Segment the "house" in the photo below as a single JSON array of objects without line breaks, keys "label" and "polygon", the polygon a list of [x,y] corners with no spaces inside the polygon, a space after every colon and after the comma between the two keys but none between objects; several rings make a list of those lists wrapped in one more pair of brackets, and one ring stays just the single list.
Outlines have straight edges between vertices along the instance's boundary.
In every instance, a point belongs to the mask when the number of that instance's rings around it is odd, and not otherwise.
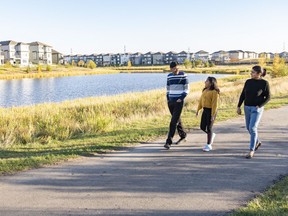
[{"label": "house", "polygon": [[127,66],[128,64],[129,59],[130,61],[130,57],[131,53],[122,53],[124,54],[120,54],[120,65],[122,65]]},{"label": "house", "polygon": [[168,65],[173,61],[177,61],[178,56],[176,52],[171,51],[167,53],[165,53],[164,58],[164,64]]},{"label": "house", "polygon": [[288,60],[288,52],[284,51],[280,53],[279,56],[280,58],[284,58],[287,62]]},{"label": "house", "polygon": [[195,53],[195,60],[200,60],[204,62],[208,62],[210,59],[210,57],[209,52],[203,51],[205,50],[201,50]]},{"label": "house", "polygon": [[142,62],[143,54],[139,52],[135,52],[137,53],[134,53],[130,55],[130,60],[132,64],[133,65],[137,66],[142,64]]},{"label": "house", "polygon": [[8,40],[10,41],[2,41],[0,42],[1,48],[1,52],[2,52],[4,57],[1,57],[3,62],[4,63],[9,62],[12,64],[17,64],[21,66],[25,66],[29,65],[29,45],[25,43],[12,41],[13,40]]},{"label": "house", "polygon": [[211,54],[211,61],[212,61],[217,64],[218,63],[225,63],[230,61],[229,54],[228,52],[221,50],[218,51]]},{"label": "house", "polygon": [[153,53],[152,56],[152,64],[155,65],[164,65],[164,53],[162,52],[155,52],[157,53]]},{"label": "house", "polygon": [[95,62],[97,66],[103,66],[103,58],[104,54],[93,54],[94,56],[94,62]]},{"label": "house", "polygon": [[52,64],[64,64],[64,58],[63,54],[53,49],[52,50]]},{"label": "house", "polygon": [[142,65],[152,65],[153,63],[153,53],[152,52],[148,52],[144,54],[142,60]]},{"label": "house", "polygon": [[35,42],[29,43],[30,57],[30,61],[35,64],[46,64],[51,65],[52,63],[52,47],[46,44],[37,41]]},{"label": "house", "polygon": [[241,50],[230,50],[229,52],[228,50],[229,57],[231,62],[237,62],[242,59],[244,59],[245,56],[244,55],[245,52]]},{"label": "house", "polygon": [[1,44],[0,47],[0,65],[3,65],[4,63],[4,53],[1,48]]},{"label": "house", "polygon": [[63,55],[64,62],[62,63],[66,64],[68,63],[71,64],[72,62],[72,56],[70,55],[65,55],[64,57]]},{"label": "house", "polygon": [[103,54],[103,66],[110,66],[111,65],[111,61],[113,54],[109,53],[107,54]]},{"label": "house", "polygon": [[274,57],[274,53],[268,52],[262,52],[260,53],[259,54],[259,58],[273,59]]},{"label": "house", "polygon": [[115,66],[120,66],[121,64],[121,54],[119,53],[115,54],[112,54],[111,59],[110,65]]},{"label": "house", "polygon": [[194,57],[193,53],[188,52],[184,51],[183,51],[177,54],[177,60],[179,64],[183,64],[186,58],[187,59],[190,61],[191,61],[195,58]]},{"label": "house", "polygon": [[258,54],[256,52],[250,51],[245,51],[245,57],[249,59],[257,59],[258,58]]}]

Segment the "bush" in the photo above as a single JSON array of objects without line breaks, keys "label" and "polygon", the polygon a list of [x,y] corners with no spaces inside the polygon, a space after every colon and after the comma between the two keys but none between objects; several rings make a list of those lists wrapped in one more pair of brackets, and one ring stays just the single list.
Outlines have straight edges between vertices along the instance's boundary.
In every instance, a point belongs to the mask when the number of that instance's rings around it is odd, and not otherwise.
[{"label": "bush", "polygon": [[85,62],[82,60],[80,60],[77,64],[77,66],[81,67],[85,66]]},{"label": "bush", "polygon": [[50,65],[47,65],[46,67],[46,71],[50,71],[48,72],[52,71],[52,69]]},{"label": "bush", "polygon": [[185,59],[184,61],[184,65],[186,69],[193,67],[192,66],[191,60],[190,62],[188,59]]},{"label": "bush", "polygon": [[93,69],[97,67],[96,63],[94,61],[90,60],[89,60],[85,66],[88,68]]},{"label": "bush", "polygon": [[27,66],[26,71],[28,73],[32,72],[31,71],[31,67],[29,66]]},{"label": "bush", "polygon": [[38,64],[37,69],[38,73],[41,73],[42,71],[42,65]]},{"label": "bush", "polygon": [[275,55],[274,59],[273,60],[272,73],[272,77],[280,77],[287,76],[288,74],[288,67],[286,66],[285,59],[279,57],[279,55]]}]

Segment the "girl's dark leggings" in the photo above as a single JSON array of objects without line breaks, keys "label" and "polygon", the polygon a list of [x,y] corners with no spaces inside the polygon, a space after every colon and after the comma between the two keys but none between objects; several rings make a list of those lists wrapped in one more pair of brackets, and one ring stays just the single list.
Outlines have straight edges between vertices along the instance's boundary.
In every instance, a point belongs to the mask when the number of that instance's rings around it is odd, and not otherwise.
[{"label": "girl's dark leggings", "polygon": [[207,132],[207,144],[211,144],[211,140],[213,131],[212,130],[213,122],[211,122],[211,113],[212,109],[210,108],[203,108],[203,110],[202,114],[200,127],[202,131],[203,130],[206,134]]}]

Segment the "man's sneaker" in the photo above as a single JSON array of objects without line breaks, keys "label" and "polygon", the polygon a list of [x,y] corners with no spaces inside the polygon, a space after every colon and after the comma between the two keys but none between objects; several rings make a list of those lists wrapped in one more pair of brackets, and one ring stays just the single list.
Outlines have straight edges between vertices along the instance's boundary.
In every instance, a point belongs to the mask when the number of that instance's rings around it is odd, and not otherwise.
[{"label": "man's sneaker", "polygon": [[172,140],[171,139],[167,139],[165,144],[164,147],[165,148],[168,150],[169,149],[170,149],[172,142]]},{"label": "man's sneaker", "polygon": [[182,143],[180,142],[185,142],[186,141],[186,137],[182,137],[175,143],[176,145]]},{"label": "man's sneaker", "polygon": [[216,136],[216,133],[212,133],[211,143],[212,145]]},{"label": "man's sneaker", "polygon": [[255,151],[260,147],[262,143],[260,141],[256,144],[255,149]]},{"label": "man's sneaker", "polygon": [[205,152],[208,152],[213,149],[211,144],[206,144],[202,150]]},{"label": "man's sneaker", "polygon": [[164,149],[165,147],[168,151],[169,150],[171,145],[168,143],[167,142],[164,146]]},{"label": "man's sneaker", "polygon": [[254,157],[254,151],[250,151],[245,157],[248,159],[250,159]]}]

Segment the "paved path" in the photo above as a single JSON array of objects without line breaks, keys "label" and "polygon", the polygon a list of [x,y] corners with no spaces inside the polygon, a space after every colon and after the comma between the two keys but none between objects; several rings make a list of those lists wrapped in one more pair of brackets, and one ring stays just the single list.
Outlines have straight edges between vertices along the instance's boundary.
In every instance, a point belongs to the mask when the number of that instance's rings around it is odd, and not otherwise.
[{"label": "paved path", "polygon": [[199,130],[192,131],[188,137],[188,141],[178,146],[174,146],[168,151],[163,149],[163,141],[141,144],[132,150],[111,153],[104,156],[99,156],[74,160],[61,165],[24,172],[11,176],[0,177],[0,216],[19,215],[23,216],[70,215],[155,215],[181,216],[196,215],[224,215],[228,212],[244,204],[263,190],[281,175],[286,175],[288,171],[288,150],[287,146],[288,130],[288,106],[278,109],[265,111],[259,130],[263,144],[253,159],[249,160],[244,158],[248,145],[248,135],[245,129],[243,116],[239,118],[216,124],[215,131],[218,135],[215,140],[213,152],[205,153],[200,151],[206,136]]}]

